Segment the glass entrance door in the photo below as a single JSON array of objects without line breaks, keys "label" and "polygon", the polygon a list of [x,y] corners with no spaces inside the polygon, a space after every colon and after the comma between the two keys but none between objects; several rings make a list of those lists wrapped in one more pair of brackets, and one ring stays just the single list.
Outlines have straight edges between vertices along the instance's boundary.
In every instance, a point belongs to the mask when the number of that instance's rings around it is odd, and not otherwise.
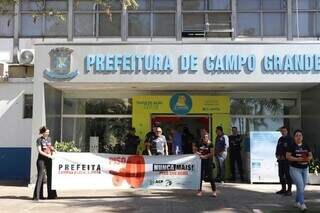
[{"label": "glass entrance door", "polygon": [[205,114],[201,114],[185,115],[181,116],[170,114],[152,114],[151,119],[151,126],[157,122],[160,122],[163,132],[167,139],[170,153],[170,147],[175,133],[176,134],[181,134],[182,141],[183,147],[183,154],[191,154],[192,150],[192,143],[199,143],[201,136],[201,132],[205,130],[209,134],[211,138],[211,115]]}]

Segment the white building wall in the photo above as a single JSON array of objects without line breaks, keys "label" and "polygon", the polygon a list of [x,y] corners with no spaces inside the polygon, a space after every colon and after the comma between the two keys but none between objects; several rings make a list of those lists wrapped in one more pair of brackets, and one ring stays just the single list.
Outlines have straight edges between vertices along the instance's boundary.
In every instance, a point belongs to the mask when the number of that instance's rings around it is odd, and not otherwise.
[{"label": "white building wall", "polygon": [[[23,119],[24,98],[24,94],[33,94],[33,86],[32,81],[28,83],[0,83],[0,147],[31,147],[31,129],[32,119]],[[19,137],[16,136],[19,135]]]},{"label": "white building wall", "polygon": [[12,82],[0,83],[0,160],[1,158],[0,165],[1,170],[0,177],[0,181],[20,181],[24,183],[29,182],[30,174],[31,147],[32,123],[32,118],[25,119],[23,118],[24,108],[24,94],[33,94],[33,82],[29,80],[30,81],[20,81],[18,82]]}]

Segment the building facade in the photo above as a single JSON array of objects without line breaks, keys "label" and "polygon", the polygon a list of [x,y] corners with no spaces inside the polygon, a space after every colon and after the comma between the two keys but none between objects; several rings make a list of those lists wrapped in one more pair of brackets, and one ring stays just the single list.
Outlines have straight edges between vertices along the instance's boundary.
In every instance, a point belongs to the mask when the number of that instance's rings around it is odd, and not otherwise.
[{"label": "building facade", "polygon": [[[119,2],[113,0],[111,6],[112,16],[106,14],[106,9],[92,1],[54,0],[44,0],[42,6],[48,10],[60,10],[60,16],[33,14],[39,5],[32,1],[21,0],[19,4],[0,15],[0,59],[4,65],[0,91],[1,155],[5,156],[2,165],[15,162],[16,174],[8,167],[6,174],[0,175],[1,180],[11,180],[20,179],[33,182],[36,173],[35,162],[37,155],[35,144],[39,127],[45,124],[50,128],[53,141],[74,141],[82,151],[107,152],[116,144],[123,142],[128,128],[134,126],[137,130],[137,134],[143,141],[153,122],[160,121],[166,131],[179,126],[187,126],[196,138],[201,128],[207,129],[214,140],[214,126],[221,125],[229,135],[231,126],[236,126],[245,137],[252,131],[275,131],[282,125],[288,126],[291,132],[298,127],[305,131],[305,139],[313,148],[314,152],[319,154],[319,144],[317,140],[320,136],[316,128],[320,121],[318,96],[320,92],[320,44],[318,40],[320,32],[320,0],[286,0],[140,0],[138,9],[124,9]],[[243,152],[244,156],[250,151],[245,141]],[[143,142],[137,151],[143,151]],[[21,161],[27,164],[23,167],[19,166]],[[12,157],[22,155],[22,160]],[[30,106],[33,112],[30,117]],[[17,153],[22,149],[24,154]]]}]

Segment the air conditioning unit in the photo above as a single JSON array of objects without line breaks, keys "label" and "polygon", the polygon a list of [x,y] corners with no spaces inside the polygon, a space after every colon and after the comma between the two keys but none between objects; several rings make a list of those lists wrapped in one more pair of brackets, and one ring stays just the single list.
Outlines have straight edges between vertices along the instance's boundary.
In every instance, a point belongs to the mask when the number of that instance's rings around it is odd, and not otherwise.
[{"label": "air conditioning unit", "polygon": [[18,54],[18,58],[19,64],[26,65],[33,65],[34,63],[35,52],[34,49],[20,49]]},{"label": "air conditioning unit", "polygon": [[1,63],[0,64],[0,82],[7,81],[8,79],[8,68],[7,64]]}]

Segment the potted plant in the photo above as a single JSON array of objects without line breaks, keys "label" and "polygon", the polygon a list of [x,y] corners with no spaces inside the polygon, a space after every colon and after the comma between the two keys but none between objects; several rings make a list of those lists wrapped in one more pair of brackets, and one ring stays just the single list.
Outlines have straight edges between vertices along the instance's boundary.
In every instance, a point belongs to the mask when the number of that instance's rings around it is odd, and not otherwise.
[{"label": "potted plant", "polygon": [[55,145],[55,149],[59,152],[80,152],[82,151],[78,148],[76,146],[74,141],[62,141],[60,142],[56,142]]},{"label": "potted plant", "polygon": [[315,184],[319,185],[320,183],[320,174],[319,176],[320,168],[320,160],[316,158],[314,159],[310,162],[309,169],[309,184]]}]

